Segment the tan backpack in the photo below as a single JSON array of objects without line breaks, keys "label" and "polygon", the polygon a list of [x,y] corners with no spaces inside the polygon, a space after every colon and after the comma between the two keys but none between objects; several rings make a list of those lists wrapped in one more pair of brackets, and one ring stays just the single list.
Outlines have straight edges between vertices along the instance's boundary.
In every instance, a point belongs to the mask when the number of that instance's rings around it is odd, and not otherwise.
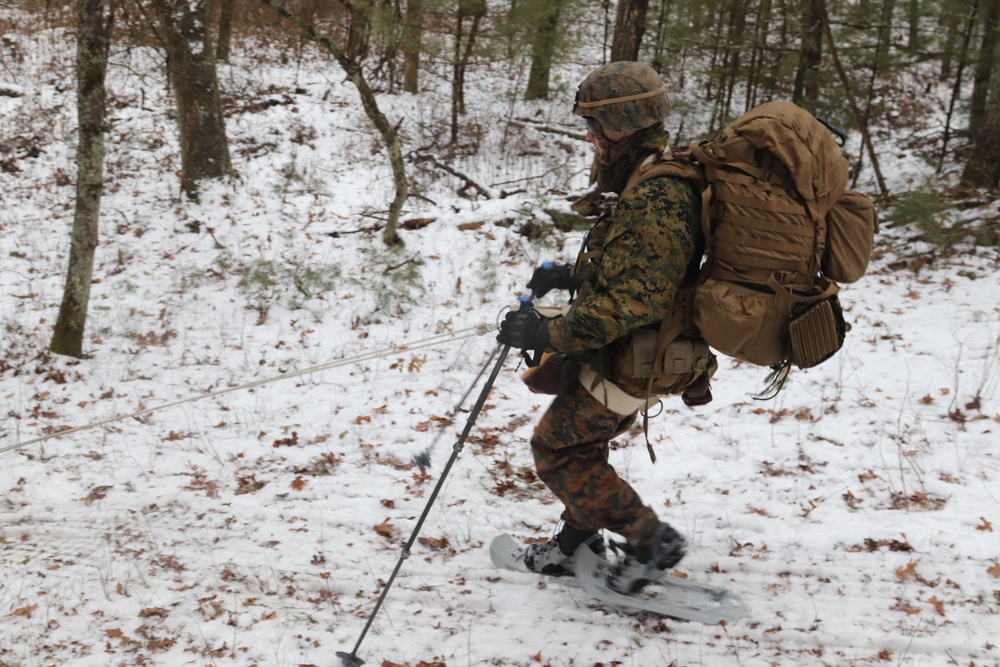
[{"label": "tan backpack", "polygon": [[837,295],[839,282],[854,282],[865,274],[878,225],[872,201],[857,192],[847,191],[848,163],[827,125],[791,102],[772,102],[756,107],[734,121],[713,139],[674,152],[651,156],[633,174],[625,191],[650,178],[669,176],[691,180],[702,197],[702,225],[706,239],[706,257],[697,280],[692,281],[693,298],[681,299],[691,304],[686,313],[675,313],[662,324],[656,354],[657,362],[670,341],[693,324],[710,346],[722,354],[775,369],[775,391],[779,389],[791,363],[805,369],[825,361],[840,349],[849,326],[845,323]]}]

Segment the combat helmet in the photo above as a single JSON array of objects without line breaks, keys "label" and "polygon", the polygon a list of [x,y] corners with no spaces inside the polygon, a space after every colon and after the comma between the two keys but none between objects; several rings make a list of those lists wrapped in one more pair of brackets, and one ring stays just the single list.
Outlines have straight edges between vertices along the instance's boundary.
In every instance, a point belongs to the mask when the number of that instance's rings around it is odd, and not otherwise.
[{"label": "combat helmet", "polygon": [[596,119],[604,128],[615,131],[636,131],[658,124],[668,115],[670,108],[665,86],[659,74],[651,67],[645,64],[632,61],[620,61],[604,65],[591,72],[579,86],[574,105],[573,114]]}]

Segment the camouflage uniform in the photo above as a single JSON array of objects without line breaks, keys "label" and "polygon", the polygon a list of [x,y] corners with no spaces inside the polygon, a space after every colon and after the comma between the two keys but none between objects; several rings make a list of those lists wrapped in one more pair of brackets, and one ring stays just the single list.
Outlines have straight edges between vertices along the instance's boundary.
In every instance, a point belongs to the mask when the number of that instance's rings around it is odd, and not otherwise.
[{"label": "camouflage uniform", "polygon": [[[597,222],[589,233],[574,275],[582,292],[566,315],[549,321],[549,351],[581,359],[596,368],[605,367],[616,346],[636,329],[656,324],[670,308],[679,285],[701,252],[698,204],[688,181],[662,177],[645,181],[621,198],[612,212]],[[659,522],[653,510],[645,505],[629,484],[620,478],[608,462],[609,440],[626,431],[637,415],[621,415],[604,406],[577,379],[558,395],[535,429],[531,444],[539,477],[564,504],[563,521],[581,531],[593,531],[606,528],[639,545],[651,543]],[[600,171],[599,188],[621,194],[630,175],[647,156],[664,148],[669,138],[659,123],[630,137],[626,151]],[[594,251],[600,251],[595,259],[586,259]]]}]

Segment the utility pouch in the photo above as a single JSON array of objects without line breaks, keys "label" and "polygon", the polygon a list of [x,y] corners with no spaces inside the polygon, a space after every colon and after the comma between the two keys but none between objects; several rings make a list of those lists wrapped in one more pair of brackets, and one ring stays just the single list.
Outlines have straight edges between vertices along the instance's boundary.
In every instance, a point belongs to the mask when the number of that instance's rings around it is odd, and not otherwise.
[{"label": "utility pouch", "polygon": [[707,343],[703,339],[682,336],[675,339],[663,348],[661,355],[657,360],[657,350],[658,330],[645,328],[634,331],[631,335],[613,377],[615,381],[632,388],[650,392],[654,395],[667,395],[681,392],[708,369],[714,359]]},{"label": "utility pouch", "polygon": [[842,347],[846,334],[850,327],[845,321],[838,297],[834,294],[826,299],[808,304],[805,308],[793,315],[788,327],[788,343],[790,347],[791,359],[796,366],[803,369],[815,366],[830,358]]}]

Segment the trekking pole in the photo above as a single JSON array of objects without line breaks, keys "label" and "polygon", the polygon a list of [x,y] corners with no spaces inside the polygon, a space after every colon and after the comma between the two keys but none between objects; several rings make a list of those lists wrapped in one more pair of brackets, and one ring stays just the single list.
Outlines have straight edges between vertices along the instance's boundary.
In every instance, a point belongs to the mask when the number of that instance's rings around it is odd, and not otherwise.
[{"label": "trekking pole", "polygon": [[500,350],[499,346],[494,349],[489,358],[483,366],[465,393],[454,406],[451,412],[448,416],[445,424],[438,432],[431,444],[424,450],[413,456],[413,462],[422,472],[426,472],[431,466],[431,460],[430,455],[432,451],[436,446],[446,429],[453,425],[456,415],[470,395],[492,363]]},{"label": "trekking pole", "polygon": [[[345,667],[360,667],[365,662],[358,657],[357,653],[405,560],[410,556],[410,551],[429,512],[447,476],[462,450],[465,442],[486,400],[511,348],[507,345],[500,345],[495,349],[499,351],[497,360],[476,402],[471,411],[464,428],[453,448],[452,453],[443,470],[413,531],[404,547],[392,573],[385,585],[351,653],[341,651],[335,652]],[[531,310],[531,300],[521,297],[520,302],[520,310]]]}]

